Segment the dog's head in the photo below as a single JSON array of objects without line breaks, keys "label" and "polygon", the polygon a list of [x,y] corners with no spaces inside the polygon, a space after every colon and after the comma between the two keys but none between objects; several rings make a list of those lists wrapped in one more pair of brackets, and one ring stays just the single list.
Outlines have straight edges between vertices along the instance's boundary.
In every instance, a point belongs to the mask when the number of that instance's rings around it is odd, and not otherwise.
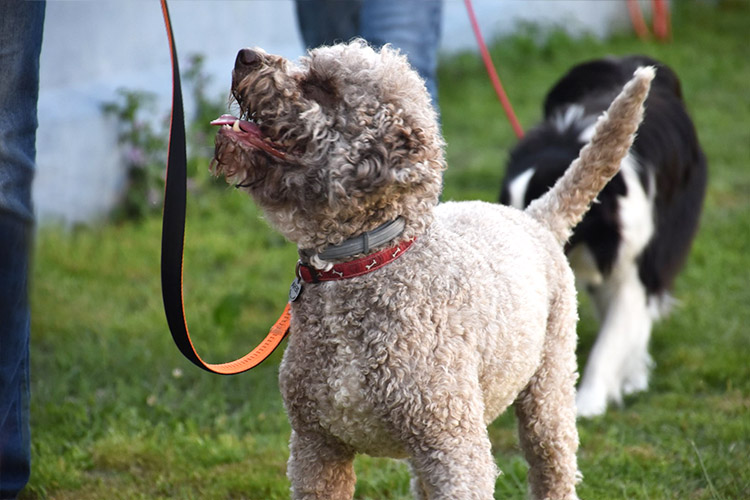
[{"label": "dog's head", "polygon": [[215,173],[224,175],[228,181],[249,192],[278,230],[301,247],[318,250],[400,216],[407,221],[406,238],[420,233],[431,220],[431,211],[439,196],[444,159],[443,144],[435,112],[423,82],[401,54],[387,46],[377,52],[360,39],[350,43],[314,49],[297,64],[257,49],[243,49],[238,54],[232,78],[232,96],[239,108],[239,119],[226,115],[213,123],[223,125],[217,135],[215,157],[212,164]]}]

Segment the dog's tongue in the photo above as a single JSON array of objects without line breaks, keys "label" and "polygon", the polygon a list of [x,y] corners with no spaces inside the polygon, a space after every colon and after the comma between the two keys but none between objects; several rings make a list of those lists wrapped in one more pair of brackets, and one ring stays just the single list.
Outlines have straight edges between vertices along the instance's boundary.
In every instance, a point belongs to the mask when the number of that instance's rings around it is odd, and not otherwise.
[{"label": "dog's tongue", "polygon": [[210,122],[211,125],[220,126],[226,125],[231,127],[233,131],[242,137],[242,139],[253,146],[281,159],[286,159],[286,154],[278,149],[271,143],[265,140],[263,134],[258,126],[254,123],[241,119],[229,114],[225,114]]}]

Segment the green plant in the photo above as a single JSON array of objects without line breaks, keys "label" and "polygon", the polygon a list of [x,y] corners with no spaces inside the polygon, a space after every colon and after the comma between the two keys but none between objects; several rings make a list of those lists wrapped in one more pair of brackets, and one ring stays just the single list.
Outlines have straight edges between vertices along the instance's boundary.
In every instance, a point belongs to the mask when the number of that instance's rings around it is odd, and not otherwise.
[{"label": "green plant", "polygon": [[[101,108],[103,113],[114,118],[118,126],[118,143],[121,149],[126,172],[126,184],[122,200],[112,214],[112,218],[117,221],[130,220],[141,220],[149,214],[158,213],[162,206],[168,138],[169,116],[160,116],[155,93],[138,90],[119,89],[115,100],[103,104]],[[213,147],[213,130],[209,122],[224,112],[226,106],[221,99],[208,97],[207,90],[210,78],[205,72],[203,55],[196,54],[189,56],[189,65],[183,76],[185,87],[189,88],[195,110],[186,122],[188,150],[188,187],[195,187],[197,178],[203,179],[205,169],[200,168],[208,163],[204,159],[210,155]],[[205,182],[199,179],[198,184]]]},{"label": "green plant", "polygon": [[104,103],[102,107],[103,114],[116,118],[118,126],[118,142],[121,148],[126,170],[126,183],[123,199],[112,215],[115,220],[133,219],[138,220],[155,211],[161,206],[161,202],[164,182],[163,173],[166,162],[166,136],[164,123],[154,118],[156,106],[156,95],[150,92],[119,89],[117,100]]}]

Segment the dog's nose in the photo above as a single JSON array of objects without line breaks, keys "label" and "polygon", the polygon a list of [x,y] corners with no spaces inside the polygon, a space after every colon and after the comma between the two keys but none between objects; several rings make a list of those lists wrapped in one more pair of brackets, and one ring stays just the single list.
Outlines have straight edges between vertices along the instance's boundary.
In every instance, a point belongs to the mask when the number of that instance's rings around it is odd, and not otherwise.
[{"label": "dog's nose", "polygon": [[235,70],[243,72],[247,72],[252,69],[260,65],[261,61],[261,57],[257,52],[253,50],[248,48],[244,48],[238,52],[235,63]]}]

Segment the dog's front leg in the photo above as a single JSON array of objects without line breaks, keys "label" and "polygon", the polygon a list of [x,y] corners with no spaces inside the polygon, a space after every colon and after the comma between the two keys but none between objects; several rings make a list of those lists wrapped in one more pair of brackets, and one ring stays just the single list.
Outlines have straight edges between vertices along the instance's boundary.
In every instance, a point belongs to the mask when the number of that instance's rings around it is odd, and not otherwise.
[{"label": "dog's front leg", "polygon": [[429,498],[426,487],[420,476],[419,472],[416,465],[414,464],[413,460],[409,460],[410,469],[411,473],[410,490],[414,500],[429,500]]},{"label": "dog's front leg", "polygon": [[491,451],[490,441],[480,419],[477,427],[469,433],[463,432],[459,435],[450,436],[443,433],[438,442],[429,444],[424,443],[411,459],[413,478],[412,483],[412,494],[419,500],[452,500],[456,499],[477,500],[489,500],[493,498],[495,483],[498,473]]},{"label": "dog's front leg", "polygon": [[292,500],[349,500],[353,498],[355,483],[355,476],[353,468],[354,452],[348,447],[332,438],[315,433],[300,433],[292,430],[290,445],[290,457],[288,463],[287,473],[292,485]]},{"label": "dog's front leg", "polygon": [[[444,371],[431,370],[429,384],[417,386],[417,392],[401,391],[402,402],[390,412],[391,423],[399,434],[399,440],[403,442],[410,456],[410,464],[414,478],[412,482],[412,492],[418,500],[492,500],[498,471],[491,450],[491,445],[483,418],[483,405],[477,377],[470,376],[468,367],[453,367]],[[415,378],[427,370],[417,370],[413,373]]]}]

